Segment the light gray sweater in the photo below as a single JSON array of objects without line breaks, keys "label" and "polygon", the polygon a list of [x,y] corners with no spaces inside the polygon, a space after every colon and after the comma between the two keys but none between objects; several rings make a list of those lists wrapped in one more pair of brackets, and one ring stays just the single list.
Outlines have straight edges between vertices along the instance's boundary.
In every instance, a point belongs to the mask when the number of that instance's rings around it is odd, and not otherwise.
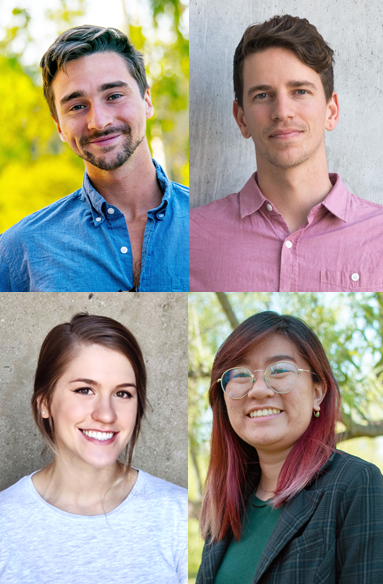
[{"label": "light gray sweater", "polygon": [[30,476],[25,477],[0,494],[0,584],[187,584],[187,490],[140,471],[135,484],[127,499],[115,509],[106,515],[90,516],[76,515],[59,510],[46,502],[36,491]]}]

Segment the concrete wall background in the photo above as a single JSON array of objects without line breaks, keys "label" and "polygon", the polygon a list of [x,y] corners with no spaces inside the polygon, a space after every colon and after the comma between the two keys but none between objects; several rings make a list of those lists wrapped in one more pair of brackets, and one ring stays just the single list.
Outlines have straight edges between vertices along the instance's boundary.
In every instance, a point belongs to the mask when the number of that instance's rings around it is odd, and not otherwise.
[{"label": "concrete wall background", "polygon": [[329,171],[339,173],[350,191],[366,199],[383,204],[383,81],[382,77],[383,67],[381,57],[383,46],[383,5],[377,0],[323,0],[319,2],[299,0],[272,0],[263,3],[255,0],[190,0],[190,180],[191,208],[206,203],[241,189],[255,169],[255,156],[253,142],[242,137],[232,115],[233,88],[232,83],[232,62],[234,51],[248,25],[255,22],[262,22],[274,15],[286,13],[308,19],[319,31],[335,52],[335,86],[340,102],[340,119],[334,131],[326,133],[327,155]]},{"label": "concrete wall background", "polygon": [[132,331],[141,346],[148,372],[148,397],[152,408],[148,408],[133,461],[136,467],[187,488],[187,293],[140,293],[130,294],[96,293],[92,295],[85,293],[5,293],[1,294],[0,313],[0,491],[11,485],[23,476],[43,467],[53,459],[49,451],[43,453],[44,443],[33,421],[30,404],[35,370],[40,347],[47,333],[56,325],[69,320],[76,313],[81,311],[110,317],[119,321]]}]

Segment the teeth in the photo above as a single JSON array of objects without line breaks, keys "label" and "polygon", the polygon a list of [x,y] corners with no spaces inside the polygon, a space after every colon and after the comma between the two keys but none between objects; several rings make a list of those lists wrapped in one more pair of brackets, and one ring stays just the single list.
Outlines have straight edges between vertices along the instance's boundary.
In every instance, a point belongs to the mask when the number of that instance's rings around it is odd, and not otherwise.
[{"label": "teeth", "polygon": [[96,439],[100,441],[105,441],[110,439],[114,436],[114,432],[107,433],[105,432],[90,431],[82,430],[83,433],[87,436]]},{"label": "teeth", "polygon": [[253,418],[258,417],[264,417],[273,415],[281,413],[281,410],[273,408],[267,408],[269,409],[255,410],[251,412],[250,411],[249,417]]}]

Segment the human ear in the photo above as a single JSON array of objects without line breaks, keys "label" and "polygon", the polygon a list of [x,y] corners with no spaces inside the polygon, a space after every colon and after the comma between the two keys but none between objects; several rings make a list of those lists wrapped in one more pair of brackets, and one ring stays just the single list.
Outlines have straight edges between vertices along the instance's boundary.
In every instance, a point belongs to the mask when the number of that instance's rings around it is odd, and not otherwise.
[{"label": "human ear", "polygon": [[144,95],[145,107],[146,119],[147,119],[153,116],[154,110],[151,99],[150,90],[151,89],[147,88]]},{"label": "human ear", "polygon": [[332,131],[336,127],[339,117],[339,103],[337,94],[334,92],[332,96],[327,104],[327,115],[325,127],[328,131]]},{"label": "human ear", "polygon": [[233,103],[233,115],[240,130],[243,137],[247,139],[251,137],[247,124],[245,114],[242,107],[239,104],[237,100],[236,99]]},{"label": "human ear", "polygon": [[58,121],[52,115],[52,116],[51,116],[57,128],[59,135],[60,139],[64,142],[66,142],[65,136],[64,135],[62,131]]},{"label": "human ear", "polygon": [[326,392],[322,383],[316,383],[314,387],[313,409],[314,410],[318,412],[320,411],[320,406],[325,396]]},{"label": "human ear", "polygon": [[50,418],[49,408],[48,408],[45,400],[40,400],[38,404],[38,408],[40,413],[42,417],[46,419]]}]

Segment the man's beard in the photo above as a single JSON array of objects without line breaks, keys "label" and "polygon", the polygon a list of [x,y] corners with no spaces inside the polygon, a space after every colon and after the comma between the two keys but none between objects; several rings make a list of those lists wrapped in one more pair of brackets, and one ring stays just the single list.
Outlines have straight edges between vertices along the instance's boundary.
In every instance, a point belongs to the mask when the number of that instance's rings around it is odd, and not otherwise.
[{"label": "man's beard", "polygon": [[[102,132],[95,132],[86,138],[81,138],[80,141],[81,150],[78,155],[83,159],[101,170],[112,171],[122,166],[133,154],[145,138],[145,133],[140,137],[133,140],[131,134],[131,129],[128,124],[124,124],[124,126],[109,129],[108,131]],[[116,133],[124,134],[125,136],[122,147],[111,159],[107,160],[105,155],[97,156],[86,150],[86,146],[90,141]],[[115,146],[106,146],[104,150],[104,155],[113,149]]]}]

